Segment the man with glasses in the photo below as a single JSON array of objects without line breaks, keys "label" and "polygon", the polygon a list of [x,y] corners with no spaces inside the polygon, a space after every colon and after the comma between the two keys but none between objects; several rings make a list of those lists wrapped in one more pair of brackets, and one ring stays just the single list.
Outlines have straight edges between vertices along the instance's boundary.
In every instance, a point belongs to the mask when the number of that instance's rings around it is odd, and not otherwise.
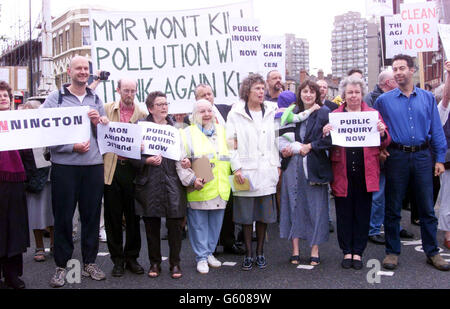
[{"label": "man with glasses", "polygon": [[[111,276],[118,277],[124,276],[125,268],[136,274],[143,274],[144,270],[137,261],[141,245],[139,222],[139,216],[135,215],[134,200],[134,186],[133,181],[135,177],[135,171],[128,159],[117,155],[113,153],[106,153],[104,156],[104,179],[105,183],[104,190],[104,214],[108,248],[114,265]],[[140,109],[134,101],[137,89],[137,84],[135,80],[131,79],[122,79],[118,81],[117,93],[120,95],[120,101],[105,104],[105,111],[111,122],[137,123],[137,121],[146,117],[146,113]],[[124,247],[123,242],[122,219],[124,215],[126,223],[126,242]]]}]

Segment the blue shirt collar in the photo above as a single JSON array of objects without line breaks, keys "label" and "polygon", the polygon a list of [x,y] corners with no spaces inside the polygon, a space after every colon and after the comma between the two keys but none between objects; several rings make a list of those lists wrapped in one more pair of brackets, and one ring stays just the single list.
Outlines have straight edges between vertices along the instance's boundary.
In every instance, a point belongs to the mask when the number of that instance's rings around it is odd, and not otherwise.
[{"label": "blue shirt collar", "polygon": [[[399,88],[395,88],[394,91],[396,91],[396,96],[399,97],[402,95],[406,97],[403,93]],[[414,86],[411,95],[415,95],[413,96],[417,95],[417,88],[418,87]]]}]

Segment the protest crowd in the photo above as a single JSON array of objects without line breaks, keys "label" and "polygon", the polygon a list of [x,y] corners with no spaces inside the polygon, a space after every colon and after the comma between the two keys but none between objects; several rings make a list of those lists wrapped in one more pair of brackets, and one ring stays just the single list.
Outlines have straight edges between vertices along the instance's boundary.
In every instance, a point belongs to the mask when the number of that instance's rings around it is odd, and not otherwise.
[{"label": "protest crowd", "polygon": [[[23,255],[30,246],[30,230],[34,230],[35,262],[43,262],[52,254],[56,267],[54,273],[44,277],[52,287],[62,287],[66,284],[67,265],[74,251],[75,212],[81,224],[82,275],[97,280],[106,280],[106,275],[96,262],[101,231],[104,227],[108,249],[114,266],[111,272],[112,277],[122,277],[126,270],[156,278],[162,274],[161,224],[164,217],[169,248],[170,277],[174,279],[182,278],[184,265],[179,257],[186,232],[194,253],[197,272],[205,274],[223,264],[214,254],[219,244],[229,253],[243,256],[241,267],[243,271],[267,267],[271,257],[264,254],[267,226],[278,222],[281,239],[289,239],[292,250],[285,263],[300,264],[299,241],[305,241],[309,247],[308,258],[311,266],[321,267],[320,247],[325,245],[334,228],[330,214],[330,199],[334,198],[337,238],[343,255],[336,267],[362,269],[365,249],[368,241],[385,246],[384,268],[391,270],[409,265],[401,264],[400,239],[414,236],[400,225],[402,207],[407,200],[415,209],[415,221],[421,228],[422,245],[429,264],[442,271],[450,271],[450,264],[439,255],[438,228],[446,233],[443,246],[450,248],[450,61],[445,62],[446,83],[434,94],[413,84],[414,64],[410,56],[399,54],[393,58],[391,71],[382,71],[374,90],[369,92],[360,70],[353,70],[340,82],[338,100],[329,100],[326,81],[306,80],[298,86],[296,93],[284,89],[281,74],[274,69],[265,76],[250,74],[243,79],[238,90],[240,100],[227,105],[215,104],[212,88],[206,82],[196,85],[192,113],[170,115],[168,98],[161,89],[153,89],[145,99],[146,112],[136,103],[137,81],[126,77],[117,82],[117,101],[104,104],[95,91],[98,81],[88,86],[89,66],[87,58],[80,56],[73,57],[67,70],[71,82],[48,96],[43,104],[28,102],[22,108],[31,110],[58,109],[85,106],[90,124],[89,139],[79,143],[51,146],[44,148],[0,151],[0,288],[25,289],[25,283],[20,278],[26,270],[23,266]],[[164,141],[175,154],[167,155],[162,142],[150,153],[146,138],[138,148],[138,157],[130,157],[110,151],[102,154],[100,142],[101,129],[116,123],[137,125],[138,121],[149,132],[160,132],[161,139],[148,137],[148,141]],[[144,222],[150,268],[145,270],[138,262],[142,241],[140,230],[140,219]],[[11,86],[0,80],[0,112],[9,111],[12,99]],[[50,235],[50,254],[44,251],[43,236],[47,231]],[[109,138],[118,150],[132,149],[118,144],[121,139]],[[435,215],[435,204],[439,204],[439,216]],[[134,141],[132,135],[122,141]],[[338,142],[340,132],[345,142]],[[251,246],[256,237],[256,249]],[[384,225],[384,237],[380,232]]]}]

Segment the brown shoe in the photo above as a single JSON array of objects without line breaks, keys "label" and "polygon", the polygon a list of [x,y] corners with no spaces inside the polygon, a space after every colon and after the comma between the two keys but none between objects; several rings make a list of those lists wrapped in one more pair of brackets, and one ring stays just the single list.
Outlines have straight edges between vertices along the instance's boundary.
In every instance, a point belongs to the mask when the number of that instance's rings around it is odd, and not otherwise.
[{"label": "brown shoe", "polygon": [[387,254],[384,260],[383,261],[383,267],[390,270],[394,270],[397,267],[398,263],[398,256],[394,254]]},{"label": "brown shoe", "polygon": [[449,271],[450,269],[450,264],[445,261],[441,256],[440,254],[437,254],[432,257],[427,257],[427,263],[431,264],[432,265],[439,270],[444,271]]}]

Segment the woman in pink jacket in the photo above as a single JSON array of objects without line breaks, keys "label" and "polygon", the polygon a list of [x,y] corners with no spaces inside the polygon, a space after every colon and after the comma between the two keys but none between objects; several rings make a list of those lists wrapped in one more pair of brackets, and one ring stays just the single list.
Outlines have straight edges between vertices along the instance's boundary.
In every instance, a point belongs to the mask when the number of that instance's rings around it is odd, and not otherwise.
[{"label": "woman in pink jacket", "polygon": [[[381,145],[377,147],[346,147],[334,146],[330,152],[334,179],[331,186],[335,199],[337,226],[337,234],[340,247],[345,255],[341,264],[343,268],[361,269],[363,265],[362,260],[362,254],[367,244],[371,211],[372,193],[379,190],[379,162],[380,150],[386,148],[390,141],[390,137],[380,114],[377,127],[381,140]],[[366,91],[366,85],[362,79],[350,76],[343,80],[340,84],[339,89],[344,102],[332,113],[345,112],[357,112],[376,111],[362,101]],[[331,125],[327,124],[322,131],[326,135],[333,129]]]}]

